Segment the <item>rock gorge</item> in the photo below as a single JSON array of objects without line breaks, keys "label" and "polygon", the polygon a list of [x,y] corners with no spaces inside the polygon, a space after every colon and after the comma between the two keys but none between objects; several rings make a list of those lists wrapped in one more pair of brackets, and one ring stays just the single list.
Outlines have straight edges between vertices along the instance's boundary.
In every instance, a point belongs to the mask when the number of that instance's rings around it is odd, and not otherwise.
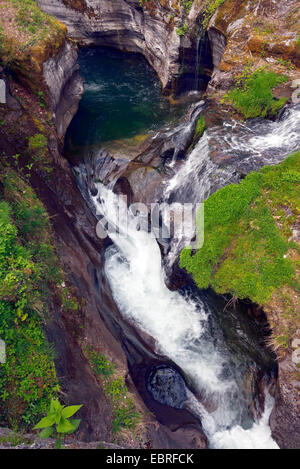
[{"label": "rock gorge", "polygon": [[[154,366],[174,366],[172,361],[154,351],[153,338],[129,325],[121,316],[103,272],[104,248],[108,246],[96,236],[96,219],[87,207],[78,187],[69,164],[63,155],[64,136],[76,112],[84,90],[77,63],[78,46],[102,45],[142,54],[157,73],[166,95],[176,96],[193,89],[195,74],[202,79],[198,89],[205,92],[211,109],[216,108],[215,114],[205,110],[207,125],[213,127],[218,121],[226,119],[228,111],[237,116],[229,105],[220,106],[223,95],[234,83],[234,76],[241,72],[249,60],[253,61],[254,67],[271,66],[272,70],[283,72],[288,76],[288,82],[275,91],[278,97],[284,96],[290,101],[293,90],[290,86],[292,80],[299,78],[300,52],[297,42],[299,31],[299,7],[296,1],[283,2],[227,0],[209,14],[205,8],[205,2],[194,2],[189,11],[176,0],[139,2],[134,0],[39,0],[38,5],[45,12],[58,19],[60,31],[54,43],[31,48],[26,54],[0,69],[0,77],[6,82],[7,94],[6,105],[1,115],[6,122],[0,126],[0,150],[11,160],[15,154],[21,154],[20,167],[25,168],[28,163],[28,138],[42,129],[48,140],[48,161],[51,171],[47,172],[37,166],[32,169],[29,182],[47,209],[53,229],[56,249],[69,286],[80,301],[78,313],[61,311],[54,291],[50,301],[51,320],[46,325],[47,336],[57,352],[56,369],[68,402],[79,402],[84,405],[81,411],[82,424],[79,429],[77,439],[110,441],[112,436],[112,406],[100,386],[87,359],[84,348],[87,343],[96,349],[101,343],[101,351],[117,364],[119,375],[124,376],[130,393],[142,417],[143,429],[136,440],[131,436],[121,441],[121,447],[183,448],[207,448],[207,439],[201,427],[190,411],[171,407],[165,413],[164,406],[148,399],[143,380]],[[291,359],[293,349],[289,346],[288,350],[278,354],[278,376],[275,393],[275,404],[270,420],[273,437],[281,448],[298,448],[300,443],[299,382],[295,377],[297,370]],[[133,198],[139,199],[141,170],[121,173],[120,185],[133,190]],[[199,44],[197,40],[203,23],[207,25],[203,38],[206,54],[203,59],[201,71],[195,70]],[[161,179],[147,171],[148,176],[150,200]],[[277,316],[281,306],[275,304],[265,311],[269,320]],[[147,146],[142,149],[152,164],[161,148],[158,144],[152,155]],[[36,89],[42,90],[46,98],[45,108],[40,108]],[[216,150],[211,156],[213,161],[222,165],[222,159]],[[188,23],[188,30],[182,37],[177,31]],[[250,305],[251,315],[259,314],[257,305]],[[176,138],[165,151],[179,147]],[[185,274],[178,272],[179,284]],[[159,422],[153,415],[161,415]],[[145,162],[143,155],[139,160]]]}]

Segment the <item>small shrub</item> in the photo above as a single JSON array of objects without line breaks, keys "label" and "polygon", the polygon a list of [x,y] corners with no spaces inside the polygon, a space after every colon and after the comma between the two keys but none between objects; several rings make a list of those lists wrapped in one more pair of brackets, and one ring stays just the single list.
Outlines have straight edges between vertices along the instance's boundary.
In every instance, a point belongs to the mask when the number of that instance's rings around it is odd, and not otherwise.
[{"label": "small shrub", "polygon": [[65,435],[74,433],[77,429],[81,421],[80,419],[70,419],[74,414],[78,412],[82,405],[75,405],[66,407],[61,405],[57,399],[52,399],[50,405],[49,410],[46,417],[42,418],[38,424],[33,429],[42,429],[39,435],[42,438],[48,438],[52,436],[56,437],[56,442],[55,447],[58,449],[62,448],[63,438],[64,440]]},{"label": "small shrub", "polygon": [[38,101],[41,108],[45,108],[46,106],[45,99],[45,95],[43,91],[38,91]]}]

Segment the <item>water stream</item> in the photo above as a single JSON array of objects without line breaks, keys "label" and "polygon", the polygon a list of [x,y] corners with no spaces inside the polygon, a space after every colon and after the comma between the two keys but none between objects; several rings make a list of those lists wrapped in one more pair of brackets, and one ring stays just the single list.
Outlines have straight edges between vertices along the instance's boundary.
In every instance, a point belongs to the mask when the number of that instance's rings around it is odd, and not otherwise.
[{"label": "water stream", "polygon": [[[119,201],[113,191],[113,181],[107,186],[101,183],[94,167],[92,177],[85,177],[89,170],[89,162],[83,163],[76,170],[83,194],[98,216],[103,215],[113,224],[117,224],[122,237],[116,233],[109,235],[114,244],[105,251],[105,272],[115,301],[124,318],[155,339],[157,353],[167,356],[182,370],[189,385],[185,407],[200,419],[211,448],[277,448],[276,442],[272,439],[268,421],[273,405],[273,400],[266,387],[264,411],[260,419],[249,410],[249,402],[255,398],[255,389],[246,389],[245,380],[249,370],[257,372],[263,368],[246,353],[234,353],[229,347],[212,309],[201,293],[193,295],[186,291],[170,291],[166,286],[161,251],[156,240],[146,231],[138,231],[132,226],[128,228],[128,221],[134,217],[125,204],[121,216],[117,205]],[[232,121],[206,132],[196,146],[178,166],[174,160],[168,163],[167,173],[171,175],[165,182],[164,197],[166,201],[201,202],[213,191],[235,180],[241,172],[246,173],[265,164],[275,164],[300,146],[300,110],[297,106],[285,114],[279,122],[254,122],[246,126]],[[88,146],[96,138],[98,144],[104,116],[97,120],[91,135],[87,116],[79,137],[79,144]],[[224,156],[228,151],[232,156],[230,164],[216,165],[210,158],[211,147],[221,143]],[[77,116],[78,122],[73,123],[69,133],[71,140],[76,138],[77,128],[83,117],[82,113]],[[178,242],[169,254],[169,261],[173,262],[182,246]],[[124,118],[122,107],[116,106],[118,119]],[[106,138],[112,138],[111,129],[107,129]],[[96,76],[95,86],[100,86]],[[97,108],[94,114],[101,112]],[[151,121],[146,125],[151,128]],[[139,99],[143,100],[143,92]]]}]

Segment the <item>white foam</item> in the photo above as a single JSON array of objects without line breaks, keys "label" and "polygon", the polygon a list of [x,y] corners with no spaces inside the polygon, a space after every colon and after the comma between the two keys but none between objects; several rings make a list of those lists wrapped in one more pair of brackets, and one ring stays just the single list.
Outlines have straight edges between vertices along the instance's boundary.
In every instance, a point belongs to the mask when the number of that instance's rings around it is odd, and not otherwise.
[{"label": "white foam", "polygon": [[[210,415],[194,397],[194,405],[191,404],[192,410],[200,415],[203,426],[211,441],[213,447],[243,447],[247,438],[255,445],[257,440],[264,448],[276,445],[270,438],[269,426],[263,419],[250,430],[244,430],[236,424],[241,418],[241,403],[235,398],[239,392],[238,385],[232,378],[222,378],[221,372],[226,359],[214,346],[212,338],[207,337],[207,327],[208,313],[200,301],[196,303],[176,292],[172,292],[165,286],[164,275],[161,265],[161,254],[156,240],[147,233],[130,229],[127,235],[121,237],[113,233],[111,237],[118,249],[111,247],[106,252],[105,272],[111,287],[114,298],[122,314],[129,320],[154,338],[157,344],[157,351],[166,355],[178,365],[192,381],[194,386],[203,395],[216,407]],[[103,214],[114,223],[116,222],[116,195],[99,183],[100,198],[95,196],[93,200],[98,212]],[[121,226],[125,218],[118,221]]]}]

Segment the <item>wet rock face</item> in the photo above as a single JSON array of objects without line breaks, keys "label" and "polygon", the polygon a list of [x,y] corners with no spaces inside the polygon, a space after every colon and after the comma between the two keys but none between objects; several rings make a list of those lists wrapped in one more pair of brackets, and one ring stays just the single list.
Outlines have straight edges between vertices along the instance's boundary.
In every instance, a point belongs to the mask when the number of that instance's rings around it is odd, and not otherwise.
[{"label": "wet rock face", "polygon": [[148,390],[152,395],[155,400],[163,404],[179,409],[183,409],[186,401],[187,401],[187,396],[185,382],[179,373],[174,369],[168,366],[162,366],[156,367],[150,374],[148,378],[147,387]]},{"label": "wet rock face", "polygon": [[[179,55],[180,69],[176,84],[176,95],[179,96],[190,91],[205,91],[213,71],[214,66],[210,39],[207,33],[203,31],[199,27],[199,31],[191,32],[190,37],[184,37],[182,38],[179,50]],[[216,55],[216,66],[218,65]]]},{"label": "wet rock face", "polygon": [[55,115],[56,124],[59,137],[63,137],[72,119],[76,113],[78,108],[79,102],[83,94],[83,83],[78,73],[77,57],[78,58],[76,46],[67,40],[57,56],[53,56],[43,64],[43,75],[49,91],[50,99],[50,105]]},{"label": "wet rock face", "polygon": [[138,1],[115,0],[111,2],[106,0],[89,0],[88,4],[83,0],[74,1],[64,0],[39,0],[39,5],[42,10],[54,16],[67,25],[70,36],[85,45],[94,44],[112,46],[125,51],[142,53],[157,72],[164,87],[170,86],[172,77],[178,72],[178,52],[180,41],[175,29],[169,24],[172,12],[174,13],[171,0],[164,8],[158,3],[155,10],[142,9]]},{"label": "wet rock face", "polygon": [[299,393],[300,387],[299,380],[297,377],[297,369],[295,365],[292,361],[290,355],[287,355],[284,359],[279,362],[279,373],[275,395],[275,405],[270,417],[270,425],[273,437],[281,448],[288,449],[296,449],[300,447],[300,424],[299,401]]},{"label": "wet rock face", "polygon": [[[297,45],[300,23],[300,13],[298,0],[290,0],[286,2],[270,2],[266,0],[226,0],[215,12],[208,26],[208,33],[212,46],[214,62],[217,61],[219,66],[215,68],[209,87],[209,91],[221,90],[226,91],[232,86],[234,76],[240,73],[248,62],[254,64],[254,68],[266,66],[279,73],[284,73],[292,79],[298,77],[300,64],[300,49]],[[201,4],[193,8],[192,14],[196,17],[201,12]],[[290,63],[291,67],[287,66],[283,62]]]}]

